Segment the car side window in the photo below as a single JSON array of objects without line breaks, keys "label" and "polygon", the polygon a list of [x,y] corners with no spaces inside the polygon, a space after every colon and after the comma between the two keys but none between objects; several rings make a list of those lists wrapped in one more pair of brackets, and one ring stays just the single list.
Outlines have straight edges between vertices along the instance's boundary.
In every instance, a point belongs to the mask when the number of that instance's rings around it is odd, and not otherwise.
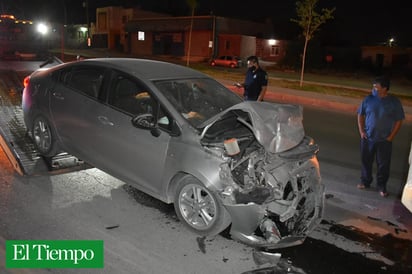
[{"label": "car side window", "polygon": [[143,85],[136,81],[126,77],[118,76],[113,83],[111,93],[109,97],[109,104],[133,116],[144,114],[152,114],[155,119],[157,119],[157,123],[158,127],[171,132],[172,124],[172,118],[168,113]]},{"label": "car side window", "polygon": [[94,98],[98,98],[99,93],[101,86],[103,80],[104,70],[97,68],[86,67],[84,68],[78,68],[70,70],[63,71],[60,76],[60,81],[62,84]]},{"label": "car side window", "polygon": [[168,131],[171,131],[172,129],[172,119],[165,109],[160,105],[158,110],[157,117],[157,123],[159,127]]},{"label": "car side window", "polygon": [[148,90],[136,81],[120,76],[114,81],[112,92],[109,99],[109,104],[119,109],[132,115],[137,115],[147,113],[154,114],[155,102]]}]

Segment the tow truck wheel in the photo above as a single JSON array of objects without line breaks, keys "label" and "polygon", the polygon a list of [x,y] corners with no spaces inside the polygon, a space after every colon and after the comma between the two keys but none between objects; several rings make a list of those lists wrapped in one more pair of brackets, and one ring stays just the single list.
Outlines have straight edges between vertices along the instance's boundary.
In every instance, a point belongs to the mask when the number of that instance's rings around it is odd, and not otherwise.
[{"label": "tow truck wheel", "polygon": [[228,213],[223,206],[214,193],[209,190],[195,178],[191,176],[187,176],[182,179],[177,187],[174,203],[175,210],[180,220],[193,231],[200,235],[204,235],[213,236],[223,231],[230,223],[230,218]]},{"label": "tow truck wheel", "polygon": [[49,122],[45,117],[41,116],[37,116],[33,123],[32,131],[32,135],[35,146],[38,151],[42,156],[51,157],[56,155],[57,151],[55,137],[54,132]]}]

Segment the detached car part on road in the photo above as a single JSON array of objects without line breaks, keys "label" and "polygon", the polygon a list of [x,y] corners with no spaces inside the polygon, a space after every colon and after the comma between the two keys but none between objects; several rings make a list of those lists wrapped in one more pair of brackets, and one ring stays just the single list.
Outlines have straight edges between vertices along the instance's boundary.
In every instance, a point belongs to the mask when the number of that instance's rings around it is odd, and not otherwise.
[{"label": "detached car part on road", "polygon": [[231,225],[230,232],[232,238],[252,246],[278,248],[300,244],[321,220],[324,200],[324,188],[321,182],[317,157],[318,147],[311,138],[305,135],[302,123],[302,110],[300,106],[277,104],[265,102],[246,102],[216,81],[205,75],[189,68],[169,63],[147,60],[120,58],[103,58],[86,60],[58,65],[48,69],[38,69],[25,80],[26,85],[23,94],[23,109],[26,126],[40,154],[50,156],[65,151],[167,203],[173,203],[179,219],[189,228],[201,235],[216,235]]}]

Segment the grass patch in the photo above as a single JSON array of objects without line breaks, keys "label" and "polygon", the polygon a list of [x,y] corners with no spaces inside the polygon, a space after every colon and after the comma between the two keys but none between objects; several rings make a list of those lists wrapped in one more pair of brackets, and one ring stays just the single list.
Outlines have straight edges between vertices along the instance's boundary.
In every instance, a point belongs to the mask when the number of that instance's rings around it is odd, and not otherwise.
[{"label": "grass patch", "polygon": [[[299,86],[300,73],[292,71],[282,71],[269,68],[267,70],[269,77],[269,85],[280,87],[332,95],[349,97],[362,98],[369,93],[372,87],[373,76],[358,73],[348,74],[334,74],[326,72],[320,73],[305,73],[304,78],[304,83],[302,87]],[[201,63],[192,63],[191,67],[217,79],[222,79],[231,80],[234,82],[243,82],[246,71],[246,68],[241,68],[235,69],[216,67],[211,67],[207,64]],[[392,80],[390,92],[398,97],[404,102],[412,104],[412,82],[399,78]]]}]

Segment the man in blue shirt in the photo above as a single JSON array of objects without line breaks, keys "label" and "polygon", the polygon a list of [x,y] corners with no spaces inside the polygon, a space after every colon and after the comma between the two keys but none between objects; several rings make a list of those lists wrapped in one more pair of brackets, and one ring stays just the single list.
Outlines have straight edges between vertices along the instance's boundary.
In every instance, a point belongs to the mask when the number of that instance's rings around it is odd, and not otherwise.
[{"label": "man in blue shirt", "polygon": [[268,77],[266,72],[259,66],[259,62],[257,56],[251,56],[247,58],[248,68],[243,86],[244,86],[244,100],[262,101],[266,92],[267,87],[268,83]]},{"label": "man in blue shirt", "polygon": [[390,86],[390,81],[385,77],[380,77],[375,80],[372,93],[364,99],[358,109],[358,126],[361,139],[361,161],[362,165],[361,174],[361,183],[356,186],[360,189],[369,188],[373,180],[372,173],[373,162],[376,157],[377,164],[377,187],[379,192],[382,197],[388,197],[386,185],[389,178],[392,147],[392,142],[401,127],[402,121],[405,117],[402,105],[399,99],[394,96],[388,94]]}]

